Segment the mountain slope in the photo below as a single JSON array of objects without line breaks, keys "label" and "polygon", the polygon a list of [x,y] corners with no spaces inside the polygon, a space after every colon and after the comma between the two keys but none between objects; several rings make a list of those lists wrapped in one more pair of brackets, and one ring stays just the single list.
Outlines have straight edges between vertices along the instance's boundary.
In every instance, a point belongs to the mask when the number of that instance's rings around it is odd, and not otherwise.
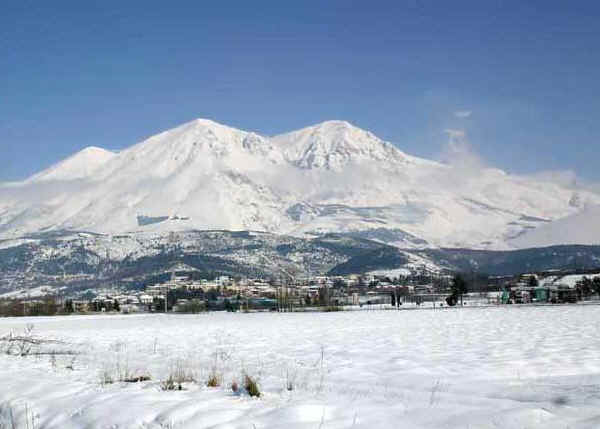
[{"label": "mountain slope", "polygon": [[[233,275],[270,277],[276,278],[324,273],[350,259],[370,254],[379,249],[385,249],[400,254],[398,249],[376,242],[331,234],[310,240],[282,235],[251,231],[189,231],[171,234],[140,233],[122,234],[113,236],[83,232],[56,231],[51,233],[32,234],[21,240],[10,240],[0,241],[0,292],[44,285],[78,288],[96,287],[117,282],[127,284],[132,287],[141,287],[147,282],[178,267],[185,266],[206,275],[213,273]],[[394,262],[403,261],[395,258]]]},{"label": "mountain slope", "polygon": [[67,180],[82,179],[92,177],[94,173],[98,172],[100,168],[116,156],[115,153],[101,148],[90,146],[53,166],[35,175],[28,179],[29,182],[39,182],[55,180]]},{"label": "mountain slope", "polygon": [[529,231],[509,242],[520,248],[549,246],[563,244],[577,244],[600,245],[600,206],[587,207],[583,212],[578,213],[545,225],[537,229]]},{"label": "mountain slope", "polygon": [[600,204],[600,195],[580,190],[576,199],[572,190],[553,183],[510,175],[496,169],[446,165],[407,155],[391,144],[344,121],[330,121],[271,138],[225,126],[206,119],[198,119],[151,137],[118,153],[93,148],[87,149],[23,182],[0,185],[0,238],[15,238],[34,232],[62,230],[79,230],[112,234],[127,232],[163,233],[196,229],[251,230],[310,237],[331,232],[362,233],[384,243],[402,247],[462,247],[503,249],[518,245],[515,237],[564,217],[578,213],[585,204]]},{"label": "mountain slope", "polygon": [[398,167],[409,162],[407,157],[400,151],[392,145],[381,140],[369,132],[355,127],[344,121],[327,121],[320,124],[289,133],[273,137],[272,140],[282,148],[286,159],[291,163],[301,168],[306,169],[319,168],[341,172],[348,164],[374,161]]},{"label": "mountain slope", "polygon": [[116,285],[137,288],[168,279],[172,270],[193,272],[204,278],[220,274],[235,276],[264,277],[277,279],[325,274],[336,275],[357,274],[376,271],[385,275],[425,275],[453,270],[499,275],[513,275],[525,272],[549,270],[576,270],[597,269],[600,265],[600,246],[565,246],[507,251],[456,249],[422,249],[404,250],[370,240],[341,234],[329,234],[310,239],[251,231],[190,231],[168,234],[142,232],[109,236],[84,232],[57,231],[29,235],[19,240],[0,240],[0,294],[16,290],[27,291],[40,287],[67,288],[72,291]]}]

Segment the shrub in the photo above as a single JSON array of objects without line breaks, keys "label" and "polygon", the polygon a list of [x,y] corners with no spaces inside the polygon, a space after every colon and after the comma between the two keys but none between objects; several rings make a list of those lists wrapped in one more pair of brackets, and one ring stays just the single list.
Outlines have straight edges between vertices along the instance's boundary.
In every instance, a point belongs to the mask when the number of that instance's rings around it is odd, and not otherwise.
[{"label": "shrub", "polygon": [[182,388],[180,384],[176,386],[175,380],[171,374],[167,379],[162,381],[160,385],[161,390],[166,391],[176,390],[177,387],[180,391]]},{"label": "shrub", "polygon": [[252,397],[260,397],[261,395],[258,385],[255,379],[246,374],[244,376],[244,386],[247,393]]},{"label": "shrub", "polygon": [[151,380],[151,377],[148,375],[140,375],[136,376],[132,376],[125,378],[122,380],[123,382],[132,383],[142,382]]},{"label": "shrub", "polygon": [[209,377],[207,381],[207,387],[216,387],[220,386],[221,382],[221,378],[219,374],[214,371],[209,375]]},{"label": "shrub", "polygon": [[196,379],[193,373],[188,369],[186,369],[186,366],[183,361],[179,360],[171,365],[169,373],[167,378],[161,382],[161,389],[166,391],[167,390],[183,390],[182,384],[186,382],[196,382]]},{"label": "shrub", "polygon": [[185,303],[179,304],[178,303],[176,311],[182,313],[198,313],[206,311],[206,308],[204,302],[196,299],[193,299]]},{"label": "shrub", "polygon": [[285,379],[285,389],[288,391],[293,391],[294,389],[296,374],[294,370],[291,374],[289,369],[289,367],[286,372]]},{"label": "shrub", "polygon": [[72,356],[70,363],[65,366],[65,368],[70,370],[74,370],[76,360],[76,356],[74,356],[73,358]]},{"label": "shrub", "polygon": [[234,393],[238,393],[239,391],[239,386],[237,382],[237,381],[234,380],[231,384],[231,389]]}]

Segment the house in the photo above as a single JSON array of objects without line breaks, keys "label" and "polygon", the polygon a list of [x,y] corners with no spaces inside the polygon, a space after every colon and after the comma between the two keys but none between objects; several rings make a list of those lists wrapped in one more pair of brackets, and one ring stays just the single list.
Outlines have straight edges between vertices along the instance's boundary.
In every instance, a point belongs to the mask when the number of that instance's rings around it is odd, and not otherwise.
[{"label": "house", "polygon": [[86,312],[89,310],[88,303],[87,301],[79,300],[74,300],[72,301],[73,307],[73,311],[77,313],[81,313]]},{"label": "house", "polygon": [[139,301],[141,304],[148,305],[153,303],[153,296],[152,296],[148,294],[143,294],[139,296]]}]

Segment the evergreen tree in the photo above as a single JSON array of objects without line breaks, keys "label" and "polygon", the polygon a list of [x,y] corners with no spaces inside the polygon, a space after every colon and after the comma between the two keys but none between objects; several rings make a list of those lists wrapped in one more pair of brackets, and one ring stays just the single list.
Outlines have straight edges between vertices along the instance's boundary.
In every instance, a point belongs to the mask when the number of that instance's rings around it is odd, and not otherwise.
[{"label": "evergreen tree", "polygon": [[341,289],[346,287],[346,285],[345,281],[339,278],[335,278],[333,282],[333,288],[337,289]]},{"label": "evergreen tree", "polygon": [[361,275],[358,279],[358,286],[360,289],[364,289],[367,285],[364,278]]},{"label": "evergreen tree", "polygon": [[461,274],[456,274],[452,281],[452,294],[447,301],[448,305],[454,305],[458,302],[458,298],[460,298],[461,306],[462,304],[463,295],[468,292],[468,286],[466,281]]},{"label": "evergreen tree", "polygon": [[589,278],[586,276],[584,276],[581,281],[577,282],[576,287],[580,299],[582,299],[592,294],[595,290],[594,285],[594,281],[593,281]]}]

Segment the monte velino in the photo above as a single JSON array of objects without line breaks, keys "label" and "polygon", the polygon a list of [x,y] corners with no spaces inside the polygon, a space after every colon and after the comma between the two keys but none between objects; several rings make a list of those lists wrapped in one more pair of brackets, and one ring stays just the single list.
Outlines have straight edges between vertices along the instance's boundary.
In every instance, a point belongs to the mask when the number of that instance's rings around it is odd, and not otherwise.
[{"label": "monte velino", "polygon": [[[543,240],[546,235],[538,233],[560,218],[581,216],[600,203],[600,195],[528,177],[512,175],[494,168],[469,169],[410,156],[389,143],[344,121],[330,121],[274,137],[269,137],[228,127],[206,119],[198,119],[159,134],[117,153],[94,147],[87,148],[65,160],[21,182],[0,184],[0,239],[14,239],[31,234],[56,231],[85,231],[103,234],[146,232],[158,234],[192,230],[252,230],[306,238],[332,232],[364,233],[365,237],[404,248],[453,247],[480,249],[507,249],[537,244],[527,236]],[[597,237],[579,233],[586,240],[599,241]],[[568,234],[561,234],[561,240],[568,241]]]}]

